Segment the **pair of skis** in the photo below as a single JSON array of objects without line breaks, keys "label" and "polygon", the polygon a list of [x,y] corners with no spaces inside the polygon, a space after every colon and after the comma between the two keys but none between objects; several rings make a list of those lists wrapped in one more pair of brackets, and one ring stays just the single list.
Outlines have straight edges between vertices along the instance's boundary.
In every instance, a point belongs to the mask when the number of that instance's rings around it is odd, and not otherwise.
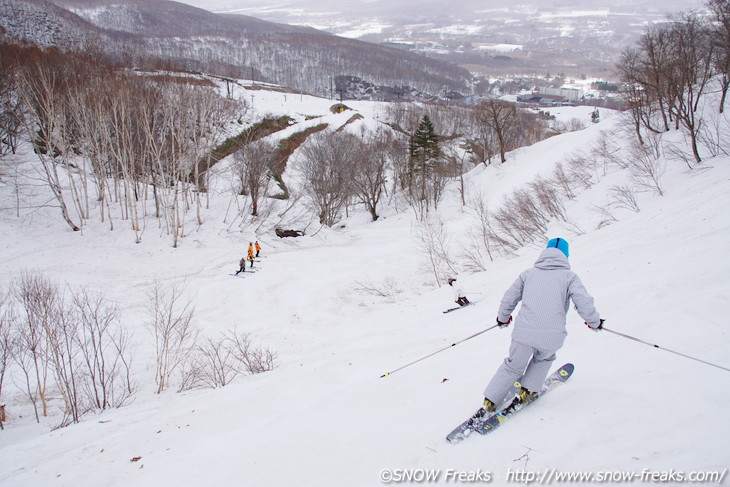
[{"label": "pair of skis", "polygon": [[449,442],[456,443],[460,442],[474,432],[484,435],[489,434],[503,424],[510,417],[532,404],[541,397],[569,379],[574,371],[574,365],[569,363],[564,365],[557,370],[546,379],[540,392],[533,400],[526,404],[519,404],[515,407],[510,407],[512,399],[520,388],[516,385],[513,389],[507,399],[509,403],[501,405],[500,409],[494,413],[487,413],[485,409],[481,408],[473,415],[452,431],[446,438]]},{"label": "pair of skis", "polygon": [[452,312],[457,310],[466,308],[469,306],[476,305],[476,302],[469,302],[468,304],[447,309],[448,310],[443,311],[444,314]]},{"label": "pair of skis", "polygon": [[243,277],[247,274],[251,274],[256,273],[256,270],[248,270],[238,273],[229,274],[230,276],[237,277]]}]

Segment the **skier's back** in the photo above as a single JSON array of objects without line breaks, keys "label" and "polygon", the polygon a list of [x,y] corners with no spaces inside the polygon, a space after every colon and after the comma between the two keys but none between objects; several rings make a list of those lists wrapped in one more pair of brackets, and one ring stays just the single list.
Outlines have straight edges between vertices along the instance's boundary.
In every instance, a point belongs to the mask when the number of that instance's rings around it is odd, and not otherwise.
[{"label": "skier's back", "polygon": [[522,305],[516,319],[509,354],[484,391],[486,411],[492,411],[499,406],[515,381],[522,385],[517,399],[523,403],[531,400],[539,391],[556,356],[556,351],[561,348],[567,335],[566,326],[566,316],[571,300],[588,326],[593,329],[600,329],[603,321],[594,306],[593,298],[588,293],[577,274],[570,269],[568,243],[559,238],[550,240],[533,267],[521,273],[503,296],[497,316],[497,324],[503,328],[513,321],[511,314],[521,300]]}]

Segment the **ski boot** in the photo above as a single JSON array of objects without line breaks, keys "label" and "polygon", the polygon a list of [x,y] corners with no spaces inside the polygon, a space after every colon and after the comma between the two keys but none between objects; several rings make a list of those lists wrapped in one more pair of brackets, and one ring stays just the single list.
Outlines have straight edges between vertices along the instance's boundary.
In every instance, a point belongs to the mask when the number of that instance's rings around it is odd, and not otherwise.
[{"label": "ski boot", "polygon": [[481,422],[483,418],[496,411],[496,405],[492,401],[485,397],[483,406],[470,418],[468,425],[470,428]]},{"label": "ski boot", "polygon": [[514,385],[520,387],[516,395],[510,404],[505,408],[503,412],[503,416],[507,416],[520,409],[531,402],[537,397],[538,393],[536,392],[531,392],[527,389],[523,387],[518,382]]}]

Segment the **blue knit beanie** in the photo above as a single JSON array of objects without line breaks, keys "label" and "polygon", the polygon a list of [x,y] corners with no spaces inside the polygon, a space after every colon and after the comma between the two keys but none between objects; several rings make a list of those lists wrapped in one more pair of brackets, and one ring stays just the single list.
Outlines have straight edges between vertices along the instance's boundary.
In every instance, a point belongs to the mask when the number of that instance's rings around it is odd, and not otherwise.
[{"label": "blue knit beanie", "polygon": [[557,248],[564,253],[566,257],[569,257],[569,246],[568,242],[564,239],[560,238],[554,238],[549,240],[546,248]]}]

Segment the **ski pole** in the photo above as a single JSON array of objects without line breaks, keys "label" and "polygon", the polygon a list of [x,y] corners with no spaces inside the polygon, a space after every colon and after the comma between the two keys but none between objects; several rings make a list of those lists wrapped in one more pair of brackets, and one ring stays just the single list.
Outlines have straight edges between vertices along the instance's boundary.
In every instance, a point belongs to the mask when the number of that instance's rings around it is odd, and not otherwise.
[{"label": "ski pole", "polygon": [[675,351],[665,348],[655,344],[650,343],[632,336],[609,329],[603,326],[601,329],[634,341],[651,346],[651,347],[663,350],[678,355],[715,367],[728,371],[730,371],[730,368],[725,367],[703,360]]},{"label": "ski pole", "polygon": [[471,339],[488,331],[500,325],[494,325],[486,329],[478,332],[472,335],[434,352],[405,365],[398,368],[392,371],[386,373],[380,376],[381,378],[386,377],[398,371],[403,369],[437,354],[457,345]]}]

